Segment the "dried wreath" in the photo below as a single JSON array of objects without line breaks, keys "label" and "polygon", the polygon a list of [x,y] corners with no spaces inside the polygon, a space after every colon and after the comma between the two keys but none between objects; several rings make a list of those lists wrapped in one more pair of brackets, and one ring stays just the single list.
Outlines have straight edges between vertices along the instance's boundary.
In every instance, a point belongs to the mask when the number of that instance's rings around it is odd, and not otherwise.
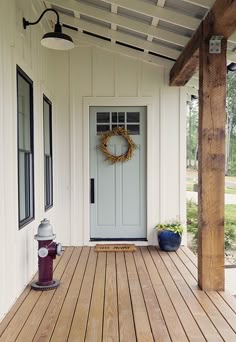
[{"label": "dried wreath", "polygon": [[[119,162],[123,162],[127,161],[131,159],[134,151],[137,147],[128,133],[128,131],[121,127],[115,127],[113,130],[106,132],[101,135],[99,149],[105,154],[106,158],[106,160],[110,161],[113,164]],[[107,146],[108,140],[113,136],[121,136],[126,140],[128,144],[128,148],[126,152],[124,154],[120,155],[117,156],[112,154],[109,150]]]}]

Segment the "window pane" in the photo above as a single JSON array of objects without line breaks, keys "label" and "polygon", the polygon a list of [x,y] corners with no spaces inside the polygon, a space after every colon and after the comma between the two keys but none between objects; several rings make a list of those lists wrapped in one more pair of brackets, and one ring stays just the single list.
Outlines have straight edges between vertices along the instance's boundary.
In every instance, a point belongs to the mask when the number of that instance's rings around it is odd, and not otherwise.
[{"label": "window pane", "polygon": [[20,149],[30,151],[31,149],[30,128],[30,85],[24,78],[19,75],[18,78],[18,112],[19,134],[19,147]]},{"label": "window pane", "polygon": [[97,133],[100,134],[104,132],[106,132],[110,130],[110,125],[97,125]]},{"label": "window pane", "polygon": [[98,112],[97,115],[97,123],[109,123],[110,121],[110,113],[108,112]]},{"label": "window pane", "polygon": [[33,83],[23,71],[17,66],[17,110],[18,132],[18,197],[19,219],[19,227],[21,228],[34,218],[34,176],[33,163],[34,159],[33,140]]},{"label": "window pane", "polygon": [[112,115],[112,123],[117,123],[117,112],[113,112]]},{"label": "window pane", "polygon": [[139,123],[139,117],[140,113],[138,112],[127,112],[127,122],[132,123],[137,123],[135,122]]},{"label": "window pane", "polygon": [[19,186],[19,215],[20,221],[24,219],[26,216],[26,206],[25,208],[26,200],[25,202],[26,196],[25,175],[25,154],[24,152],[20,152],[19,155],[19,171],[18,169],[19,175],[19,180],[18,178]]},{"label": "window pane", "polygon": [[125,113],[123,112],[119,112],[118,115],[118,122],[120,123],[124,123],[125,121]]},{"label": "window pane", "polygon": [[53,201],[52,200],[52,160],[50,156],[45,156],[45,160],[44,158],[45,164],[45,207],[47,208],[52,205]]},{"label": "window pane", "polygon": [[44,96],[43,102],[44,116],[44,200],[45,210],[53,206],[53,179],[52,152],[52,105],[50,101]]},{"label": "window pane", "polygon": [[127,129],[129,133],[129,134],[134,135],[139,135],[140,133],[140,126],[138,125],[127,125]]},{"label": "window pane", "polygon": [[45,101],[43,101],[44,119],[44,153],[48,155],[52,154],[51,153],[50,138],[50,104]]}]

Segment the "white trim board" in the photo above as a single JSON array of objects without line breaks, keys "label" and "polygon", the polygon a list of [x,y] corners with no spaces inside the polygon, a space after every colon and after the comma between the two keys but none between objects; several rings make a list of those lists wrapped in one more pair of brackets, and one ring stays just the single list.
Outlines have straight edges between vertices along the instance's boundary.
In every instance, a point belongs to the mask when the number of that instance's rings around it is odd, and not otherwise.
[{"label": "white trim board", "polygon": [[[83,245],[93,246],[95,241],[90,241],[90,222],[89,183],[89,110],[90,106],[145,106],[147,109],[147,242],[143,241],[133,241],[137,245],[151,245],[156,244],[155,238],[156,236],[154,231],[151,222],[155,221],[155,217],[152,216],[155,214],[148,204],[150,203],[152,186],[151,182],[149,181],[150,177],[150,173],[152,169],[151,164],[151,160],[150,156],[152,151],[150,151],[152,148],[150,141],[150,136],[149,132],[152,124],[151,121],[153,106],[153,97],[83,97],[83,130],[84,134],[83,138],[84,146],[84,187],[83,191],[84,201],[84,234]],[[108,240],[107,243],[111,243]],[[159,179],[156,181],[159,182]]]}]

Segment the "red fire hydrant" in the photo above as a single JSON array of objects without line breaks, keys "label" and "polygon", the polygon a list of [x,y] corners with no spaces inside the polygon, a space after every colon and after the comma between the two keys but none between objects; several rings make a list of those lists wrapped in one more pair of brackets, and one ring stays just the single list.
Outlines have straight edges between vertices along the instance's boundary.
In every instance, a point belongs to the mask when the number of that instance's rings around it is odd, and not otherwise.
[{"label": "red fire hydrant", "polygon": [[34,236],[37,241],[38,239],[38,281],[33,282],[31,285],[32,288],[36,290],[47,290],[54,289],[59,286],[59,280],[53,280],[53,259],[55,259],[57,255],[62,255],[62,245],[52,241],[57,237],[53,233],[53,229],[51,225],[49,220],[45,219],[41,223],[38,228],[38,234]]}]

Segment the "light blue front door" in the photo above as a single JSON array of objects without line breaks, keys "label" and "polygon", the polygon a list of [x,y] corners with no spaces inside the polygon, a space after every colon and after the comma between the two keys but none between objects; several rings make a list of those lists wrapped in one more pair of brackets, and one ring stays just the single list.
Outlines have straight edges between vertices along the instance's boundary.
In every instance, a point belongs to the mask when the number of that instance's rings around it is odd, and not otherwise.
[{"label": "light blue front door", "polygon": [[[147,237],[146,216],[146,132],[146,107],[90,107],[90,214],[90,239],[112,239],[116,240],[129,239],[144,239]],[[112,164],[106,160],[106,156],[98,149],[101,133],[112,129],[117,126],[121,126],[128,130],[131,137],[137,146],[134,152],[131,160],[121,163]],[[108,148],[113,154],[118,155],[125,153],[127,149],[127,143],[122,137],[118,136],[109,138]]]}]

